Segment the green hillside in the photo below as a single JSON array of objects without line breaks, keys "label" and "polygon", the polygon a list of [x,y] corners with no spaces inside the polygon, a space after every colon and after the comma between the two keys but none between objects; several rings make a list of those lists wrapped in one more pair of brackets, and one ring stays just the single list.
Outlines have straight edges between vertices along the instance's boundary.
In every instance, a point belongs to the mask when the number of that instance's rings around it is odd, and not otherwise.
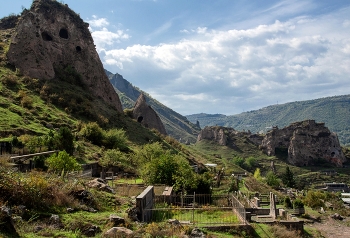
[{"label": "green hillside", "polygon": [[215,125],[228,127],[232,127],[237,130],[249,130],[254,133],[263,133],[273,126],[284,127],[296,121],[301,121],[309,119],[313,119],[317,122],[324,122],[327,127],[332,131],[337,133],[341,144],[346,145],[350,145],[350,95],[344,95],[340,96],[328,97],[313,100],[293,102],[279,105],[274,105],[251,111],[235,115],[227,116],[220,114],[203,114],[205,113],[189,115],[187,117],[193,124],[198,120],[200,123],[201,127]]},{"label": "green hillside", "polygon": [[133,108],[138,97],[143,92],[146,98],[147,103],[156,111],[158,115],[161,119],[165,127],[168,134],[174,138],[183,142],[187,141],[191,143],[196,143],[196,137],[200,130],[201,129],[194,124],[196,123],[191,123],[187,118],[167,107],[158,101],[154,99],[147,93],[134,86],[126,80],[119,74],[112,74],[111,72],[105,71],[112,84],[115,88],[119,96],[122,103],[124,109],[129,109]]}]

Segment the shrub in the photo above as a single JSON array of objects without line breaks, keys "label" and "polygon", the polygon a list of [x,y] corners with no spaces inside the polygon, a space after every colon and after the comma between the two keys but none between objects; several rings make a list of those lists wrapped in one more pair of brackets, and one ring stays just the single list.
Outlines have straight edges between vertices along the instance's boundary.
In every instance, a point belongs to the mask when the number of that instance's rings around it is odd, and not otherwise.
[{"label": "shrub", "polygon": [[284,207],[288,209],[291,209],[293,207],[292,204],[291,199],[289,197],[285,197],[284,202]]},{"label": "shrub", "polygon": [[280,183],[280,181],[276,175],[271,171],[269,171],[266,176],[266,183],[270,186],[274,188],[275,188],[279,187]]},{"label": "shrub", "polygon": [[83,125],[82,128],[79,133],[82,136],[88,140],[92,143],[96,145],[102,145],[103,141],[104,133],[101,127],[95,122],[90,122],[88,123]]},{"label": "shrub", "polygon": [[16,76],[12,75],[8,74],[10,75],[6,75],[2,77],[2,83],[7,86],[10,87],[14,87],[18,85],[19,83],[18,78]]},{"label": "shrub", "polygon": [[304,203],[299,199],[295,199],[293,202],[293,208],[296,209],[300,208],[304,208]]},{"label": "shrub", "polygon": [[133,109],[124,109],[124,114],[130,118],[133,118]]},{"label": "shrub", "polygon": [[56,145],[59,150],[63,150],[67,152],[68,154],[72,155],[74,151],[74,137],[71,131],[68,127],[60,127],[60,128],[54,139]]},{"label": "shrub", "polygon": [[20,102],[22,107],[27,108],[32,108],[33,102],[32,98],[29,96],[24,96],[21,100]]},{"label": "shrub", "polygon": [[121,150],[125,150],[127,147],[127,138],[125,134],[125,131],[121,129],[111,129],[107,131],[104,134],[103,144],[108,148],[112,149],[114,148],[118,148]]},{"label": "shrub", "polygon": [[306,205],[312,208],[319,208],[324,206],[324,200],[326,197],[324,193],[320,191],[313,191],[311,190],[307,192],[307,194],[303,200]]},{"label": "shrub", "polygon": [[56,176],[49,175],[46,173],[37,172],[33,171],[27,174],[13,172],[0,167],[0,203],[5,202],[11,207],[22,205],[26,206],[27,210],[35,209],[47,212],[54,211],[57,207],[64,206],[73,206],[73,198],[68,195],[68,191],[63,181]]},{"label": "shrub", "polygon": [[240,157],[236,157],[233,159],[233,163],[238,166],[243,168],[244,163],[244,159]]},{"label": "shrub", "polygon": [[245,163],[244,163],[247,170],[250,170],[256,167],[257,166],[257,162],[256,158],[252,157],[250,157],[246,159]]},{"label": "shrub", "polygon": [[49,157],[46,162],[48,166],[49,170],[60,173],[63,172],[76,171],[81,170],[81,165],[77,163],[76,159],[68,154],[66,151],[61,151],[58,154],[54,154]]}]

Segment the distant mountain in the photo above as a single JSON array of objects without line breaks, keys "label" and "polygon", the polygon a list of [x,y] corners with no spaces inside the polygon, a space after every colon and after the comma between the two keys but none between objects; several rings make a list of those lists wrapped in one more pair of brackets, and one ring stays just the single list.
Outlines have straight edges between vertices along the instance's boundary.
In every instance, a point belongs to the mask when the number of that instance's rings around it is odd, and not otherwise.
[{"label": "distant mountain", "polygon": [[344,145],[350,145],[350,95],[345,95],[341,96],[336,96],[304,101],[300,101],[277,105],[273,105],[257,110],[250,111],[235,115],[228,116],[220,114],[208,114],[202,113],[185,116],[193,123],[199,122],[202,127],[215,125],[227,127],[231,127],[237,130],[249,130],[254,133],[259,132],[264,133],[273,126],[283,127],[288,126],[291,122],[301,121],[309,119],[313,119],[317,122],[324,122],[327,127],[332,131],[337,133],[340,143]]},{"label": "distant mountain", "polygon": [[150,95],[145,92],[134,86],[119,74],[114,74],[106,70],[105,71],[111,83],[114,87],[120,98],[122,105],[124,109],[129,109],[133,108],[138,97],[143,92],[146,98],[147,103],[155,110],[162,121],[168,134],[174,138],[183,142],[187,141],[191,143],[195,143],[200,129],[197,125],[192,123],[185,117],[167,107],[151,97]]}]

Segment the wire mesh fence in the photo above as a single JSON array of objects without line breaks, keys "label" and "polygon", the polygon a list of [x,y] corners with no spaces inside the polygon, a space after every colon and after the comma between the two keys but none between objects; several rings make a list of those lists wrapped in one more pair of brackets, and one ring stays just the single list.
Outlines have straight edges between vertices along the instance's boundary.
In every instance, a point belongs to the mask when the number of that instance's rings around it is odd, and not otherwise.
[{"label": "wire mesh fence", "polygon": [[152,221],[156,222],[165,221],[171,219],[175,219],[185,224],[195,224],[198,226],[216,226],[240,224],[246,224],[245,215],[245,208],[232,194],[222,195],[198,194],[187,195],[179,194],[181,195],[165,196],[155,196],[155,207],[152,209],[148,209],[152,214]]}]

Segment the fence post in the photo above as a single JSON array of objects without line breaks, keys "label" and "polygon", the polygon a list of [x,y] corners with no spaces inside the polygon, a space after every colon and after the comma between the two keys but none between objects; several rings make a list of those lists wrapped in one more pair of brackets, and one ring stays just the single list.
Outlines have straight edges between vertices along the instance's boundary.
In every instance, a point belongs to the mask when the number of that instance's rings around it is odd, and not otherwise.
[{"label": "fence post", "polygon": [[194,215],[195,203],[195,191],[193,197],[193,201],[192,205],[193,203],[192,208],[193,208],[192,211],[192,217],[193,225],[195,223],[194,219]]},{"label": "fence post", "polygon": [[183,195],[182,191],[180,195],[181,197],[181,206],[183,209]]}]

